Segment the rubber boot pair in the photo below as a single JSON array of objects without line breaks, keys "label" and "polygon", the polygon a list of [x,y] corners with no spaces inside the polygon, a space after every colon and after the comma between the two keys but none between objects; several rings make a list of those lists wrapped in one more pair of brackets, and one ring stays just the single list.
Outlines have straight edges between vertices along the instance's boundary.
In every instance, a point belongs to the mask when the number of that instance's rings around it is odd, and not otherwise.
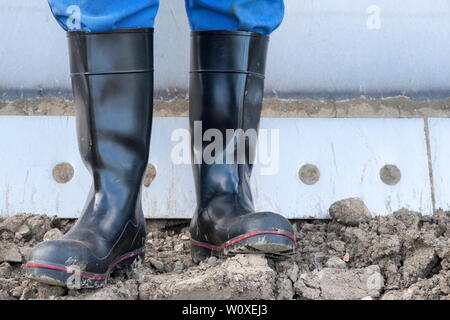
[{"label": "rubber boot pair", "polygon": [[[78,31],[68,33],[72,87],[77,113],[76,119],[79,151],[93,178],[93,184],[84,209],[78,221],[62,239],[43,242],[34,247],[26,265],[27,276],[39,281],[55,285],[89,288],[103,286],[112,272],[119,271],[131,271],[143,262],[146,231],[141,202],[141,185],[149,154],[153,101],[153,29],[121,29],[107,32],[89,33]],[[236,31],[199,31],[192,34],[190,94],[190,120],[193,137],[197,122],[201,123],[200,135],[210,128],[215,128],[225,135],[226,129],[257,129],[260,118],[268,37],[256,33]],[[197,262],[212,255],[229,255],[241,252],[257,252],[281,257],[293,251],[295,240],[291,225],[284,217],[270,212],[255,213],[249,183],[252,167],[250,154],[255,145],[247,145],[244,154],[245,164],[207,164],[202,160],[193,166],[197,192],[198,208],[191,222],[192,258]],[[206,145],[201,140],[199,145],[193,138],[193,154],[202,153]],[[224,148],[239,143],[239,138],[224,142]],[[215,154],[215,158],[219,159],[224,154]]]}]

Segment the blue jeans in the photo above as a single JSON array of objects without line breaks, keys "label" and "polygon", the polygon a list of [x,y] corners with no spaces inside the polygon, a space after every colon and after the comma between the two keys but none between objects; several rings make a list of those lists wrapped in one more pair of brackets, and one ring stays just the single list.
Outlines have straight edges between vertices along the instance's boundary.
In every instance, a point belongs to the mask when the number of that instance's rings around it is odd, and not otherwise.
[{"label": "blue jeans", "polygon": [[[152,28],[159,6],[159,0],[48,0],[52,12],[60,25],[66,30],[84,30],[89,32],[106,31],[122,28]],[[269,34],[278,27],[284,17],[284,5],[283,0],[185,0],[185,5],[190,25],[192,30],[242,30]]]}]

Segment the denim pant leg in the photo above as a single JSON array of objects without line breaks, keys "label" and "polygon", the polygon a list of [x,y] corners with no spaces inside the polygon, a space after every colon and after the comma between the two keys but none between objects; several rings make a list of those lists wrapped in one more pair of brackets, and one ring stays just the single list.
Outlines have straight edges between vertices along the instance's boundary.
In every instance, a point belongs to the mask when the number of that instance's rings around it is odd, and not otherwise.
[{"label": "denim pant leg", "polygon": [[277,28],[281,23],[284,16],[284,4],[283,0],[185,0],[185,4],[190,24],[192,30],[241,30],[269,34]]},{"label": "denim pant leg", "polygon": [[159,0],[48,0],[52,12],[58,22],[64,30],[82,30],[90,32],[107,31],[123,28],[152,28],[159,6]]}]

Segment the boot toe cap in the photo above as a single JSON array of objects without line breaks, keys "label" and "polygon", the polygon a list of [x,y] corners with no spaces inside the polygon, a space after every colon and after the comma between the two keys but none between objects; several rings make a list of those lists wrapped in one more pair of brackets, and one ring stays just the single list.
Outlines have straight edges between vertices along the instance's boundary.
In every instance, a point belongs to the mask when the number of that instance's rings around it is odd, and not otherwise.
[{"label": "boot toe cap", "polygon": [[229,229],[235,235],[253,232],[261,232],[265,231],[282,234],[287,236],[295,241],[294,233],[293,228],[290,222],[282,215],[271,212],[258,212],[254,213],[248,214],[239,217],[232,223]]},{"label": "boot toe cap", "polygon": [[41,265],[41,266],[68,267],[76,268],[80,270],[84,270],[92,266],[87,264],[92,260],[92,254],[88,248],[80,242],[72,240],[49,240],[41,243],[34,247],[30,253],[26,267],[28,268]]}]

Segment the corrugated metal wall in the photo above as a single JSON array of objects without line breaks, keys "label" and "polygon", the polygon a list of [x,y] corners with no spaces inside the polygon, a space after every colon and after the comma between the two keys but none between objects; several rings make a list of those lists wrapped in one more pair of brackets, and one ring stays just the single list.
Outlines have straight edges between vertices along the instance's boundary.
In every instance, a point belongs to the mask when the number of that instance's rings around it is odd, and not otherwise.
[{"label": "corrugated metal wall", "polygon": [[[286,0],[286,17],[281,27],[272,35],[271,50],[268,68],[267,91],[279,95],[322,97],[345,97],[363,94],[373,96],[403,94],[420,97],[433,97],[450,96],[450,0]],[[0,0],[0,99],[23,94],[55,93],[59,90],[67,92],[69,88],[66,41],[64,33],[53,20],[45,0]],[[156,44],[156,89],[163,93],[176,87],[182,92],[186,89],[188,81],[189,30],[183,0],[161,0],[161,8],[157,19]]]}]

